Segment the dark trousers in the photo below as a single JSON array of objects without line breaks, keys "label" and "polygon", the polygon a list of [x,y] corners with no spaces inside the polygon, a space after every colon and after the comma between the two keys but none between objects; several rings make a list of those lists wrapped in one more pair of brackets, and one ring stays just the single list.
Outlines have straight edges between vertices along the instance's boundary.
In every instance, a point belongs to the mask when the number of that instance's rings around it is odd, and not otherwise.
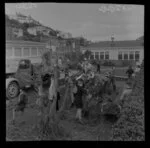
[{"label": "dark trousers", "polygon": [[100,69],[97,69],[97,72],[100,73]]},{"label": "dark trousers", "polygon": [[113,77],[111,78],[111,82],[113,89],[113,91],[117,91],[116,90],[115,78]]},{"label": "dark trousers", "polygon": [[60,94],[61,93],[57,92],[57,96],[56,107],[56,111],[58,111],[59,110],[59,106]]}]

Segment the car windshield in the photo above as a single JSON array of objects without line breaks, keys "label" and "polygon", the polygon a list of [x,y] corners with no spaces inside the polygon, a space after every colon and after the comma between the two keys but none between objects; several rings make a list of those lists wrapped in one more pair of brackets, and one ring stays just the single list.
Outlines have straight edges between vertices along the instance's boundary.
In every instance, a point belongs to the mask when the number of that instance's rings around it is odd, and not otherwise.
[{"label": "car windshield", "polygon": [[25,60],[21,61],[19,65],[19,69],[28,69],[29,67],[29,62],[30,61]]}]

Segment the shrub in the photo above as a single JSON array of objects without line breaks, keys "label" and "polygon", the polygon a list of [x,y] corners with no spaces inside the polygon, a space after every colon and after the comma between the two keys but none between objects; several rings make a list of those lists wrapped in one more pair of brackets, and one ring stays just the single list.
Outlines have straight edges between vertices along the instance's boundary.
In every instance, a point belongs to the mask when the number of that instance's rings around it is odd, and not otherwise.
[{"label": "shrub", "polygon": [[104,61],[103,66],[115,66],[115,64],[111,61]]},{"label": "shrub", "polygon": [[122,61],[122,65],[123,67],[127,67],[131,65],[132,65],[133,62],[132,61],[124,60]]},{"label": "shrub", "polygon": [[113,140],[117,141],[120,140],[125,141],[123,140],[130,141],[142,141],[145,139],[144,118],[144,69],[143,64],[140,72],[135,79],[135,87],[133,90],[132,94],[126,98],[123,105],[122,114],[120,118],[113,128]]}]

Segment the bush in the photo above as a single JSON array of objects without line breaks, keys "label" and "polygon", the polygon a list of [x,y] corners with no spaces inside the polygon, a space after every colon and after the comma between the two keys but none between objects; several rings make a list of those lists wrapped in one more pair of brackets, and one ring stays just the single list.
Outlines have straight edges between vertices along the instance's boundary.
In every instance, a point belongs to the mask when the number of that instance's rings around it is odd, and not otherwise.
[{"label": "bush", "polygon": [[111,61],[104,61],[103,66],[115,66],[115,64]]},{"label": "bush", "polygon": [[135,61],[127,60],[103,60],[105,61],[101,61],[101,65],[105,66],[109,66],[122,67],[128,67],[130,65],[134,66],[135,65]]},{"label": "bush", "polygon": [[132,61],[124,60],[122,61],[122,65],[123,67],[127,67],[134,64],[133,63]]},{"label": "bush", "polygon": [[145,139],[144,115],[144,67],[142,67],[141,70],[135,79],[135,84],[136,84],[131,95],[127,97],[125,101],[124,102],[122,110],[122,114],[116,125],[113,128],[113,140],[118,141],[118,140],[127,141],[142,141]]},{"label": "bush", "polygon": [[71,69],[78,69],[78,63],[76,62],[71,62],[73,63],[69,63],[68,68]]}]

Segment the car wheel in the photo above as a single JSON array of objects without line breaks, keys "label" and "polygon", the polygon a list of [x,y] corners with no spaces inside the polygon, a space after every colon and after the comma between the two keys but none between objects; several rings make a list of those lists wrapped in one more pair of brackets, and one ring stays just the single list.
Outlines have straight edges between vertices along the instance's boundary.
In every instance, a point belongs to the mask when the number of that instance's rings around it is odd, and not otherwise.
[{"label": "car wheel", "polygon": [[10,99],[12,99],[18,96],[19,92],[19,84],[18,86],[17,82],[13,81],[9,83],[11,84],[8,85],[7,92],[7,97]]}]

